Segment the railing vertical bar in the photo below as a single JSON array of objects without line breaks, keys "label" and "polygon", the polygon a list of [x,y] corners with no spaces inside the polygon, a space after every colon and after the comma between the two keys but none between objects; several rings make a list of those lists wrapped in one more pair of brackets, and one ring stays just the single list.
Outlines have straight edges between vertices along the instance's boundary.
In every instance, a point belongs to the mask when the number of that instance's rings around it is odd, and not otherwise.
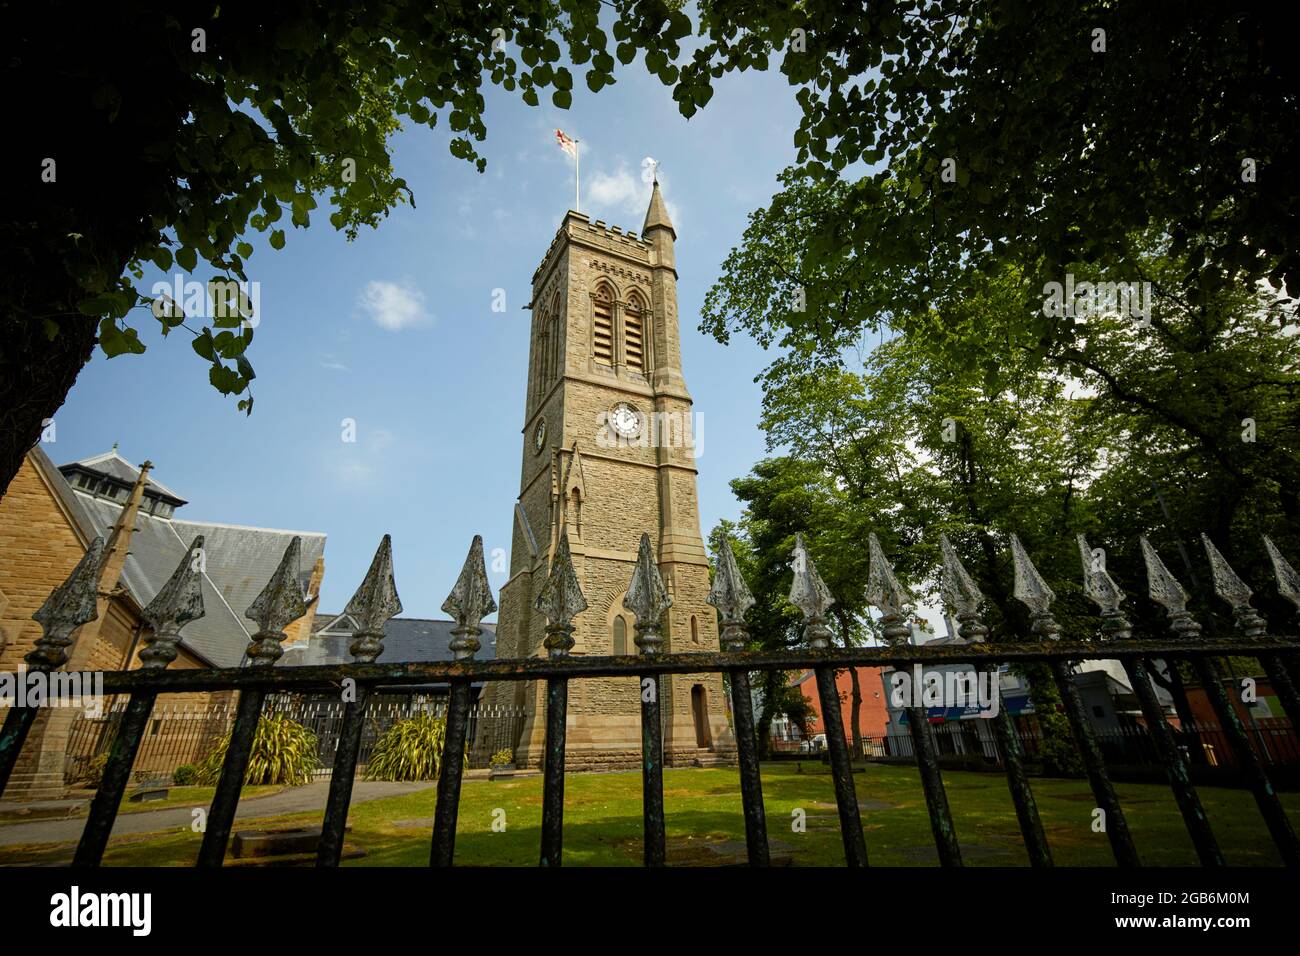
[{"label": "railing vertical bar", "polygon": [[1086,714],[1068,663],[1056,660],[1050,665],[1080,755],[1083,760],[1092,791],[1100,809],[1104,811],[1105,830],[1117,864],[1122,867],[1140,867],[1140,861],[1119,800],[1107,772],[1094,730]]},{"label": "railing vertical bar", "polygon": [[868,865],[867,852],[848,749],[844,734],[839,693],[836,685],[834,669],[828,665],[814,668],[825,729],[833,782],[847,866],[864,867]]},{"label": "railing vertical bar", "polygon": [[450,867],[453,863],[459,802],[471,690],[469,681],[461,679],[452,679],[450,688],[445,730],[445,742],[437,789],[437,798],[430,859],[430,866]]},{"label": "railing vertical bar", "polygon": [[[1031,866],[1038,867],[1049,867],[1054,865],[1041,819],[1022,759],[1023,752],[1010,713],[1000,704],[998,714],[992,719],[997,748],[1005,769],[1009,789]],[[998,680],[998,672],[994,668],[993,679]]]},{"label": "railing vertical bar", "polygon": [[85,826],[73,859],[73,867],[98,867],[111,835],[117,813],[157,697],[154,691],[140,691],[131,696],[108,756],[98,789],[92,801]]},{"label": "railing vertical bar", "polygon": [[31,707],[11,707],[0,730],[0,796],[3,796],[23,745],[38,715],[39,708]]},{"label": "railing vertical bar", "polygon": [[1241,721],[1226,694],[1219,671],[1213,661],[1207,658],[1196,658],[1194,667],[1219,720],[1220,725],[1229,745],[1247,778],[1258,807],[1275,844],[1287,866],[1294,867],[1300,866],[1300,844],[1268,774],[1252,746]]},{"label": "railing vertical bar", "polygon": [[733,716],[735,727],[748,860],[750,866],[765,867],[770,865],[770,857],[752,704],[752,697],[748,670],[736,669],[729,672]]},{"label": "railing vertical bar", "polygon": [[547,681],[547,703],[544,775],[542,834],[540,865],[546,867],[558,867],[562,865],[565,765],[568,680],[555,677]]},{"label": "railing vertical bar", "polygon": [[1138,700],[1161,762],[1166,770],[1170,786],[1201,864],[1207,867],[1223,867],[1225,862],[1201,802],[1190,777],[1190,770],[1187,760],[1175,741],[1151,682],[1144,660],[1136,658],[1124,661],[1124,667]]},{"label": "railing vertical bar", "polygon": [[197,862],[197,867],[214,868],[222,866],[246,774],[266,692],[262,689],[251,688],[241,691],[227,752],[207,819]]},{"label": "railing vertical bar", "polygon": [[962,863],[959,846],[929,726],[926,709],[919,706],[907,707],[908,721],[923,789],[925,795],[930,823],[941,865],[945,867],[961,867]]},{"label": "railing vertical bar", "polygon": [[1258,658],[1293,727],[1300,728],[1300,696],[1294,678],[1298,672],[1279,654],[1266,653],[1260,654]]},{"label": "railing vertical bar", "polygon": [[357,685],[355,692],[355,700],[344,704],[342,719],[337,738],[337,748],[333,758],[327,802],[323,818],[321,837],[318,844],[317,867],[337,867],[340,863],[346,831],[346,826],[367,707],[371,694],[369,686]]},{"label": "railing vertical bar", "polygon": [[645,675],[640,680],[642,747],[643,819],[644,863],[645,867],[662,867],[666,861],[666,845],[662,774],[663,754],[661,727],[660,682],[656,675]]}]

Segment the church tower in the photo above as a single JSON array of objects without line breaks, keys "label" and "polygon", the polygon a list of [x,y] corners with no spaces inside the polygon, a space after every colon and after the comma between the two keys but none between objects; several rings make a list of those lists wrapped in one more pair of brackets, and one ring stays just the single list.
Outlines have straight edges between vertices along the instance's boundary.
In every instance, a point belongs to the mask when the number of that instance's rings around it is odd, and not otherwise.
[{"label": "church tower", "polygon": [[[700,532],[694,450],[697,430],[681,368],[674,246],[676,235],[656,181],[641,236],[569,211],[533,277],[530,361],[524,412],[520,494],[514,510],[510,579],[500,590],[497,657],[543,656],[545,617],[533,608],[563,528],[567,531],[575,568],[589,608],[576,617],[573,656],[635,655],[633,616],[622,607],[641,534],[649,532],[672,604],[664,619],[665,653],[718,651],[716,612],[705,600],[709,587],[708,564]],[[639,767],[641,742],[638,681],[629,677],[571,681],[569,693],[566,767],[576,770]],[[665,761],[672,766],[729,762],[735,754],[720,674],[666,676],[661,683]],[[521,707],[526,715],[518,739],[509,740],[486,719],[475,745],[479,755],[510,747],[519,766],[538,767],[544,753],[545,697],[543,682],[501,682],[486,688],[485,704]]]}]

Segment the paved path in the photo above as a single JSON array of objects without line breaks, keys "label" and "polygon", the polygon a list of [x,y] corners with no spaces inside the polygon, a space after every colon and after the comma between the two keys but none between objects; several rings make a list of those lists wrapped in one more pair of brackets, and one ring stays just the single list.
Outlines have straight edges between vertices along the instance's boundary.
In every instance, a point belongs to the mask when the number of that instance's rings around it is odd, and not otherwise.
[{"label": "paved path", "polygon": [[[236,820],[312,811],[323,812],[328,792],[328,781],[322,781],[268,795],[241,800],[236,813]],[[79,841],[86,817],[69,819],[55,819],[0,825],[0,847],[24,844],[72,843]],[[117,815],[112,836],[154,832],[191,826],[193,818],[191,807],[173,807],[169,809]],[[414,793],[434,787],[435,781],[410,782],[358,781],[354,785],[351,803],[356,804],[382,798]]]}]

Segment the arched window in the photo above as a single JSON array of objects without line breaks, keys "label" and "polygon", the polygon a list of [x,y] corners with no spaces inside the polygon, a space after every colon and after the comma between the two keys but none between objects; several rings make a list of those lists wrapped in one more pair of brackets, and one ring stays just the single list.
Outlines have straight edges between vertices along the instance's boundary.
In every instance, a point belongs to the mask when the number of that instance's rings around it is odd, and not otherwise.
[{"label": "arched window", "polygon": [[559,318],[553,309],[550,316],[549,325],[550,348],[548,356],[548,374],[545,382],[548,387],[559,377],[560,361],[560,351],[561,339],[559,327]]},{"label": "arched window", "polygon": [[642,372],[646,369],[644,336],[645,316],[646,311],[644,302],[639,294],[634,291],[629,295],[624,314],[624,363],[629,369]]},{"label": "arched window", "polygon": [[608,285],[602,283],[596,290],[593,306],[593,357],[597,363],[609,366],[613,366],[613,295]]},{"label": "arched window", "polygon": [[699,642],[698,622],[696,616],[692,615],[690,618],[690,623],[691,639],[693,643],[698,644]]},{"label": "arched window", "polygon": [[562,348],[560,297],[557,291],[552,297],[549,312],[550,336],[551,340],[550,347],[548,386],[560,377],[564,363]]},{"label": "arched window", "polygon": [[612,651],[615,656],[626,655],[628,652],[627,639],[627,629],[625,619],[621,616],[614,618],[613,627],[613,647]]}]

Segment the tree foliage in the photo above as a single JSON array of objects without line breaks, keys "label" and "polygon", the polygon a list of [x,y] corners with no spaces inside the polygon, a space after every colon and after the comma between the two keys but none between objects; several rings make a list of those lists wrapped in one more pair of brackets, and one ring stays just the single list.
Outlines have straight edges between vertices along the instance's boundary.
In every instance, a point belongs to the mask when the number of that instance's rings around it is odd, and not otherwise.
[{"label": "tree foliage", "polygon": [[[799,179],[835,187],[816,205],[778,195],[763,216],[800,232],[801,281],[812,293],[817,279],[840,275],[854,291],[854,309],[845,313],[780,317],[797,330],[817,321],[843,322],[851,332],[864,316],[881,321],[964,299],[976,278],[1015,265],[1038,288],[1080,261],[1129,273],[1137,266],[1132,237],[1153,228],[1167,229],[1172,254],[1186,266],[1175,288],[1191,298],[1267,278],[1276,287],[1300,285],[1300,250],[1295,233],[1297,146],[1292,129],[1299,87],[1280,8],[1263,2],[1227,5],[1210,0],[1079,3],[1074,0],[896,0],[855,6],[820,0],[757,11],[752,4],[726,0],[708,6],[700,29],[708,38],[682,70],[677,90],[684,114],[692,112],[697,87],[730,70],[765,69],[777,59],[801,106],[797,162],[782,186]],[[1014,324],[1037,339],[1069,342],[1079,331],[1069,323],[1027,311]],[[826,301],[839,289],[821,288]]]}]

